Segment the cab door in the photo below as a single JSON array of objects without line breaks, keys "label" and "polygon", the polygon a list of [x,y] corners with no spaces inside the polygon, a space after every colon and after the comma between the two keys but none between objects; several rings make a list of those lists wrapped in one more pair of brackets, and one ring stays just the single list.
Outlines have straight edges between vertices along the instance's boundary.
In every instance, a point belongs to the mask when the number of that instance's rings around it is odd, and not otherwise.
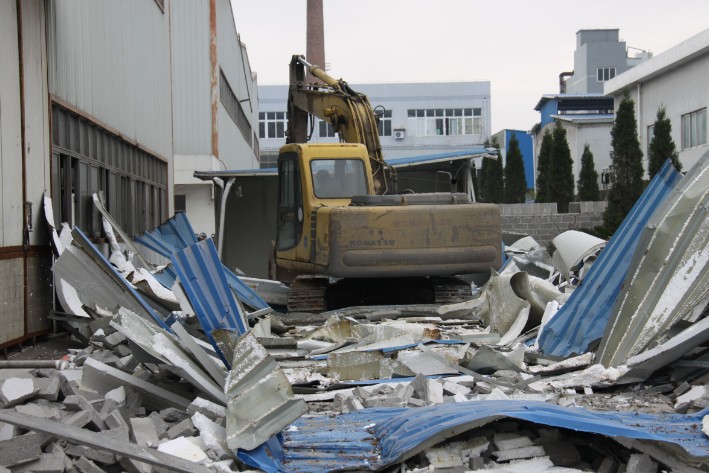
[{"label": "cab door", "polygon": [[302,236],[303,220],[303,210],[301,176],[297,153],[287,152],[279,155],[278,168],[278,199],[277,222],[277,239],[276,243],[277,259],[296,261],[296,250]]}]

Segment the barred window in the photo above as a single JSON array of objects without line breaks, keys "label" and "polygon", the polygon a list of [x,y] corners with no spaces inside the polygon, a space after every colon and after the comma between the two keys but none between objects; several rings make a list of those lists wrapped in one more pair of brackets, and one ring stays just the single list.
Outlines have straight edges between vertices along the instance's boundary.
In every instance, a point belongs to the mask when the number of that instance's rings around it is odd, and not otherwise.
[{"label": "barred window", "polygon": [[234,93],[224,73],[220,69],[220,99],[227,112],[235,123],[240,131],[246,142],[253,146],[251,141],[252,129],[251,125],[238,99]]},{"label": "barred window", "polygon": [[416,136],[470,135],[482,135],[482,108],[469,108],[459,109],[412,109],[408,110],[409,121],[414,123],[408,128],[415,131]]},{"label": "barred window", "polygon": [[686,149],[707,144],[707,108],[702,109],[686,114],[682,116],[682,149]]}]

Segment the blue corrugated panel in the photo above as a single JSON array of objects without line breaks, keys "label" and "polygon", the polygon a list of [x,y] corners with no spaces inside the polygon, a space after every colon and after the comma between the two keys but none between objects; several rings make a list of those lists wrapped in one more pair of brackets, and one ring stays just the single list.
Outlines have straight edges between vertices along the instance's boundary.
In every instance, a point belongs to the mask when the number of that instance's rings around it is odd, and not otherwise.
[{"label": "blue corrugated panel", "polygon": [[613,437],[655,441],[679,447],[696,460],[704,460],[709,457],[709,440],[701,430],[701,421],[704,415],[709,414],[709,409],[691,415],[671,414],[657,415],[633,413],[595,412],[579,408],[566,408],[544,402],[516,401],[479,401],[475,402],[443,404],[421,408],[366,409],[334,417],[302,417],[283,433],[282,452],[276,448],[268,451],[265,446],[251,452],[239,452],[240,458],[252,466],[271,472],[323,472],[344,469],[376,470],[403,461],[449,438],[505,417],[528,421],[536,424]]},{"label": "blue corrugated panel", "polygon": [[[152,231],[136,236],[135,240],[164,257],[170,258],[174,253],[198,242],[194,231],[186,215],[182,212],[178,212],[171,218]],[[261,310],[269,306],[256,292],[244,283],[227,267],[223,266],[229,284],[236,292],[240,300],[255,310]],[[165,286],[170,288],[173,286]]]},{"label": "blue corrugated panel", "polygon": [[123,287],[125,291],[129,292],[143,309],[151,316],[160,327],[170,332],[172,332],[159,315],[143,298],[134,288],[115,268],[95,246],[91,242],[77,226],[72,229],[72,235],[75,242],[85,253],[90,254],[94,260],[103,262],[104,267],[108,269],[114,280]]},{"label": "blue corrugated panel", "polygon": [[539,346],[545,354],[564,356],[586,352],[590,343],[602,337],[639,240],[645,225],[655,210],[660,206],[680,180],[681,176],[671,165],[669,159],[652,181],[633,207],[587,274],[581,286],[572,293],[568,301],[546,325],[539,338]]},{"label": "blue corrugated panel", "polygon": [[240,335],[246,333],[248,326],[234,298],[212,239],[207,239],[176,252],[171,256],[173,267],[198,318],[206,335],[221,357],[226,367],[230,368],[230,361],[224,358],[211,334],[215,329],[224,329],[236,332]]}]

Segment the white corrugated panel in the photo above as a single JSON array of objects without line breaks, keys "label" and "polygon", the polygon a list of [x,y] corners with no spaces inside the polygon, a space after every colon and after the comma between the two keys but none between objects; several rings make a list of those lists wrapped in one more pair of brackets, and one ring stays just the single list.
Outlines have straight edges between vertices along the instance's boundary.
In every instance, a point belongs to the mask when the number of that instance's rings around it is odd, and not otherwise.
[{"label": "white corrugated panel", "polygon": [[210,52],[209,47],[209,1],[179,1],[170,3],[172,19],[171,33],[172,37],[173,100],[174,122],[174,153],[180,155],[210,155],[212,151],[211,134]]},{"label": "white corrugated panel", "polygon": [[21,163],[22,149],[21,140],[19,66],[17,16],[15,2],[1,2],[0,7],[0,196],[0,247],[22,245],[22,168]]},{"label": "white corrugated panel", "polygon": [[163,13],[156,2],[140,1],[84,0],[56,0],[48,3],[49,66],[50,92],[60,99],[74,106],[167,159],[172,155],[170,41],[169,8]]}]

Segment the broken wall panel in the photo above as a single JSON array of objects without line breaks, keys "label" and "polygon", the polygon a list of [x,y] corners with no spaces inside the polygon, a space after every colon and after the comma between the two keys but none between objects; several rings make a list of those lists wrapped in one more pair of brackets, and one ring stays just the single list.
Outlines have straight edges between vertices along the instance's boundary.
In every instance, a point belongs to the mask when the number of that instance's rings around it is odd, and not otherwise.
[{"label": "broken wall panel", "polygon": [[[233,331],[241,335],[248,331],[248,324],[233,295],[212,240],[207,239],[179,251],[171,255],[173,267],[177,274],[192,307],[212,345],[219,351],[216,343],[212,337],[211,332],[218,329]],[[222,357],[225,364],[228,368],[231,361]]]},{"label": "broken wall panel", "polygon": [[623,291],[619,297],[599,348],[599,361],[606,366],[616,366],[647,348],[662,334],[680,320],[694,322],[706,307],[709,290],[709,247],[709,221],[707,217],[709,206],[709,154],[705,154],[691,170],[685,175],[662,207],[658,208],[646,226],[640,245],[645,251],[638,252],[623,284]]},{"label": "broken wall panel", "polygon": [[20,338],[25,335],[24,320],[24,300],[25,296],[24,283],[24,267],[22,258],[6,259],[0,258],[0,302],[0,324],[2,324],[3,329],[0,335],[0,345]]},{"label": "broken wall panel", "polygon": [[[173,254],[197,243],[197,237],[186,215],[182,212],[177,212],[174,216],[166,221],[154,230],[144,233],[135,237],[136,241],[166,258],[171,258]],[[252,289],[238,278],[228,267],[222,266],[229,284],[236,292],[240,300],[256,310],[266,309],[270,306]]]},{"label": "broken wall panel", "polygon": [[366,409],[334,417],[303,417],[294,422],[283,434],[282,450],[265,445],[252,452],[239,452],[239,457],[250,465],[268,471],[306,472],[339,470],[343,465],[352,470],[379,470],[412,457],[447,439],[502,418],[511,418],[524,420],[537,424],[612,437],[657,442],[674,451],[679,459],[688,463],[701,463],[709,459],[709,440],[701,430],[701,420],[706,411],[690,415],[672,414],[658,415],[634,413],[596,412],[577,407],[566,408],[543,402],[527,401],[479,401],[462,403],[448,403],[414,409],[398,408]]},{"label": "broken wall panel", "polygon": [[591,268],[582,285],[572,293],[568,301],[546,325],[539,336],[539,346],[546,355],[568,356],[574,353],[584,353],[592,342],[601,338],[621,288],[622,283],[638,243],[640,235],[645,225],[657,207],[661,205],[682,177],[668,160],[654,178],[633,207]]},{"label": "broken wall panel", "polygon": [[119,308],[123,307],[135,313],[148,320],[153,320],[165,329],[169,330],[160,316],[116,270],[77,227],[72,230],[73,241],[56,261],[53,270],[56,280],[63,280],[75,288],[83,304],[90,307],[98,306],[114,313],[118,312]]}]

